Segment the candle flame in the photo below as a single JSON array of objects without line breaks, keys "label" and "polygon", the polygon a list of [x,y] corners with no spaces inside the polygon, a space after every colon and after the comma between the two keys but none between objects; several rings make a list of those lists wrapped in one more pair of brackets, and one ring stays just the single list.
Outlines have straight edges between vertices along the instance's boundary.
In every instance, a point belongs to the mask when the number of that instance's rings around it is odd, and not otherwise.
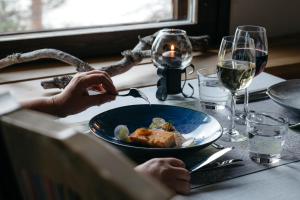
[{"label": "candle flame", "polygon": [[171,47],[171,51],[174,51],[175,49],[174,45],[172,43]]}]

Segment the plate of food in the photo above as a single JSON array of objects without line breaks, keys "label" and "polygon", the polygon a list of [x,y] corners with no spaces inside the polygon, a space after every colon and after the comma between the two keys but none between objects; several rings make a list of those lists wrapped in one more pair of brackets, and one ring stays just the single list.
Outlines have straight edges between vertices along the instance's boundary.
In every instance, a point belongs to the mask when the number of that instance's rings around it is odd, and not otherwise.
[{"label": "plate of food", "polygon": [[280,105],[292,110],[296,111],[300,111],[300,89],[299,91],[300,85],[300,79],[291,79],[293,80],[288,80],[271,86],[268,88],[267,93],[271,99]]},{"label": "plate of food", "polygon": [[222,128],[219,122],[213,117],[202,112],[182,107],[167,105],[150,105],[143,104],[141,105],[133,105],[115,108],[99,114],[92,118],[89,123],[90,128],[93,134],[102,139],[116,146],[122,150],[129,153],[142,154],[150,153],[153,155],[171,155],[194,152],[199,150],[209,145],[222,136]]}]

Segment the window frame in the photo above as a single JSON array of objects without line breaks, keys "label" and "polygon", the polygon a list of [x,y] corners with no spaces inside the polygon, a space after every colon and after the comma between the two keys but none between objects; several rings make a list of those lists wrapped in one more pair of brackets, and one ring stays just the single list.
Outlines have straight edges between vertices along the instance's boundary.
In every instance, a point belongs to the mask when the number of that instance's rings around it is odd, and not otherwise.
[{"label": "window frame", "polygon": [[[96,27],[90,27],[79,29],[58,30],[34,32],[21,34],[8,34],[0,36],[0,56],[4,57],[10,54],[20,52],[25,52],[43,48],[55,48],[72,54],[81,58],[89,58],[103,56],[120,55],[120,52],[127,49],[131,49],[137,44],[139,35],[142,36],[150,35],[162,28],[177,28],[186,30],[189,35],[199,35],[208,34],[211,38],[211,45],[219,44],[218,43],[223,35],[227,35],[229,31],[230,0],[191,0],[195,8],[194,11],[190,5],[189,7],[191,15],[187,20],[183,20],[168,22],[152,23],[116,26]],[[185,0],[178,0],[178,2],[182,2]]]}]

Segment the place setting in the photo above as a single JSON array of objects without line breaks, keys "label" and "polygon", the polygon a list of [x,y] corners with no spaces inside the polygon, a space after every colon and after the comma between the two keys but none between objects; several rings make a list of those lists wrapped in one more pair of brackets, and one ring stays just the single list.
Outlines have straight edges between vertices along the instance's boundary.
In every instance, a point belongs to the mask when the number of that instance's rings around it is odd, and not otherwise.
[{"label": "place setting", "polygon": [[[224,36],[221,41],[215,66],[197,67],[192,64],[192,48],[185,31],[174,29],[164,29],[159,32],[152,46],[152,60],[157,70],[158,80],[157,85],[151,89],[152,94],[145,93],[143,89],[137,88],[131,88],[128,92],[121,93],[118,98],[139,98],[146,103],[117,107],[98,114],[89,121],[89,126],[92,134],[116,147],[138,163],[154,157],[176,157],[182,159],[185,163],[192,176],[192,188],[196,189],[206,185],[246,175],[300,160],[299,150],[296,146],[300,139],[290,128],[297,125],[289,122],[298,119],[290,119],[278,109],[272,109],[275,104],[281,105],[283,109],[299,110],[297,84],[300,84],[299,80],[284,81],[251,91],[251,84],[262,75],[268,59],[268,46],[266,28],[258,26],[238,26],[233,36]],[[197,70],[197,80],[187,80],[187,75]],[[171,96],[181,96],[181,101],[173,103]],[[198,95],[193,93],[197,87]],[[268,107],[270,112],[265,112]]]},{"label": "place setting", "polygon": [[[195,184],[194,188],[200,187],[207,184],[221,181],[271,168],[299,160],[299,148],[296,147],[299,142],[299,138],[293,130],[297,127],[297,123],[289,123],[292,119],[288,119],[285,115],[288,111],[282,113],[280,108],[277,113],[274,109],[272,102],[263,103],[264,100],[271,98],[275,102],[281,105],[282,99],[288,99],[292,102],[289,107],[285,101],[283,107],[297,111],[295,105],[298,101],[292,97],[300,94],[295,89],[297,86],[297,80],[284,81],[266,88],[255,90],[249,94],[247,89],[254,77],[262,72],[267,62],[268,54],[268,50],[266,32],[263,27],[251,26],[241,26],[236,29],[235,36],[231,36],[223,37],[219,51],[217,69],[210,69],[209,73],[205,68],[198,71],[200,107],[204,112],[209,113],[220,121],[225,121],[228,123],[223,128],[224,132],[222,137],[217,142],[225,146],[231,145],[235,147],[235,151],[229,153],[230,158],[238,158],[243,160],[243,167],[224,169],[217,171],[208,171],[205,173],[199,173],[191,180]],[[236,97],[243,105],[239,107],[241,111],[235,112],[235,103]],[[229,100],[224,87],[228,89],[232,96],[231,106],[227,106]],[[213,88],[216,93],[209,93],[209,87]],[[250,110],[248,104],[249,99],[253,103]],[[276,90],[279,94],[276,95],[280,100],[275,99]],[[246,89],[244,94],[242,94],[243,89]],[[215,84],[207,84],[208,81]],[[249,36],[248,40],[245,36]],[[278,91],[279,87],[282,91]]]}]

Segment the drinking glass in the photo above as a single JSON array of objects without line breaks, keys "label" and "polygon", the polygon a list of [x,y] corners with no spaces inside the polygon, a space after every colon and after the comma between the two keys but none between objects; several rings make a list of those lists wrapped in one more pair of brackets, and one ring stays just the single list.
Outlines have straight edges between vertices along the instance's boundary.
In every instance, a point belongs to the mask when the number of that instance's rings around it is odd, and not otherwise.
[{"label": "drinking glass", "polygon": [[288,120],[286,117],[276,113],[267,112],[261,113],[249,112],[246,118],[247,126],[247,132],[249,139],[249,154],[250,158],[256,162],[264,164],[270,163],[274,163],[279,161],[282,150],[282,146],[284,145],[285,140],[285,136],[288,131]]},{"label": "drinking glass", "polygon": [[215,66],[208,66],[200,68],[198,71],[197,69],[198,85],[199,96],[200,110],[216,118],[220,122],[222,126],[224,131],[226,131],[230,125],[229,121],[230,109],[229,105],[230,95],[229,91],[223,87],[219,79],[218,80],[217,70]]},{"label": "drinking glass", "polygon": [[220,47],[218,55],[217,70],[218,77],[223,86],[230,91],[232,97],[231,102],[231,125],[229,129],[224,133],[222,138],[224,141],[235,142],[246,140],[247,138],[239,133],[239,131],[235,129],[235,112],[236,96],[237,92],[248,87],[252,80],[254,76],[255,70],[255,54],[254,41],[249,37],[240,37],[236,39],[232,36],[223,37]]},{"label": "drinking glass", "polygon": [[[254,41],[256,57],[256,63],[255,76],[259,75],[262,71],[263,72],[268,60],[268,45],[266,31],[265,27],[249,25],[244,25],[242,26],[238,26],[236,29],[235,34],[235,38],[237,41],[239,37],[249,37],[253,39]],[[243,113],[240,113],[236,119],[239,124],[246,124],[246,120],[245,119],[249,110],[248,102],[249,96],[248,90],[249,89],[245,88],[244,103],[244,108],[242,112]]]},{"label": "drinking glass", "polygon": [[229,93],[222,85],[218,78],[217,71],[216,67],[204,67],[197,70],[198,85],[200,106],[201,105],[204,109],[220,110],[224,109],[229,99],[230,94]]}]

